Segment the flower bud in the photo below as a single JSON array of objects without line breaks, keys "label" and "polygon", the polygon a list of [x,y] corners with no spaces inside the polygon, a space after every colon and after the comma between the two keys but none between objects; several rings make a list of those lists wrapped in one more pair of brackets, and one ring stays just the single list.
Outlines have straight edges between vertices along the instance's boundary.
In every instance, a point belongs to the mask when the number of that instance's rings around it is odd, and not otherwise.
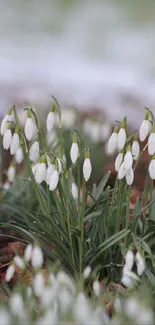
[{"label": "flower bud", "polygon": [[34,269],[38,269],[42,267],[43,265],[44,260],[43,253],[40,247],[39,246],[35,246],[32,251],[31,262],[32,266]]},{"label": "flower bud", "polygon": [[72,188],[71,189],[72,195],[75,201],[76,200],[78,199],[78,188],[76,184],[75,183],[74,181],[72,184]]},{"label": "flower bud", "polygon": [[27,263],[28,262],[31,260],[32,252],[33,249],[32,244],[29,244],[26,248],[24,254],[24,259]]},{"label": "flower bud", "polygon": [[12,138],[11,142],[10,151],[11,155],[17,154],[16,153],[19,147],[20,142],[19,135],[16,131],[15,132]]},{"label": "flower bud", "polygon": [[137,252],[136,254],[136,258],[137,272],[140,277],[144,272],[145,268],[145,261],[141,254],[139,253],[141,252]]},{"label": "flower bud", "polygon": [[22,315],[22,314],[24,310],[24,304],[23,299],[21,295],[22,294],[17,293],[15,293],[11,295],[10,298],[9,303],[11,311],[13,314]]},{"label": "flower bud", "polygon": [[149,169],[148,169],[150,177],[152,178],[150,179],[155,179],[155,159],[154,154],[149,165]]},{"label": "flower bud", "polygon": [[11,144],[12,139],[11,124],[9,128],[8,126],[8,129],[5,131],[3,139],[3,148],[6,150],[8,150]]},{"label": "flower bud", "polygon": [[16,171],[15,172],[15,167],[13,163],[11,163],[8,169],[7,174],[8,180],[10,183],[14,183],[15,179]]},{"label": "flower bud", "polygon": [[132,270],[132,269],[134,262],[134,255],[132,251],[133,250],[128,250],[126,256],[125,255],[125,260],[126,266],[128,270]]},{"label": "flower bud", "polygon": [[52,173],[50,177],[49,186],[50,191],[51,191],[55,190],[58,184],[59,178],[59,174],[57,169],[55,169]]},{"label": "flower bud", "polygon": [[24,130],[26,138],[29,141],[31,141],[35,133],[36,129],[35,123],[34,123],[32,115],[32,112],[29,110],[27,114],[27,119],[26,121]]},{"label": "flower bud", "polygon": [[98,280],[95,280],[93,283],[93,291],[95,296],[98,297],[100,295],[101,289],[100,284]]},{"label": "flower bud", "polygon": [[13,277],[15,273],[15,268],[14,264],[11,264],[7,269],[5,276],[5,280],[6,282],[10,282],[10,281]]},{"label": "flower bud", "polygon": [[78,156],[79,150],[77,142],[77,138],[76,134],[74,134],[73,138],[72,147],[71,145],[70,155],[72,163],[75,164],[77,160]]},{"label": "flower bud", "polygon": [[4,134],[6,131],[8,127],[9,122],[13,121],[12,120],[12,108],[10,108],[7,114],[3,119],[1,123],[0,131],[1,135],[5,135]]},{"label": "flower bud", "polygon": [[33,281],[33,286],[34,292],[37,297],[40,297],[42,295],[44,288],[44,284],[45,282],[44,277],[42,273],[38,273],[34,276]]},{"label": "flower bud", "polygon": [[113,152],[116,150],[118,141],[118,129],[117,125],[114,129],[113,133],[112,134],[109,139],[108,144],[107,150],[109,154],[115,153]]},{"label": "flower bud", "polygon": [[152,131],[148,139],[148,151],[149,155],[153,155],[155,152],[155,124],[153,124],[152,129]]},{"label": "flower bud", "polygon": [[23,260],[20,256],[15,256],[14,259],[14,264],[20,269],[24,270],[25,266],[25,264]]},{"label": "flower bud", "polygon": [[52,131],[55,121],[55,108],[53,105],[49,113],[48,114],[46,124],[47,130],[48,132]]},{"label": "flower bud", "polygon": [[38,184],[40,184],[44,181],[46,181],[46,160],[43,156],[40,160],[40,163],[38,163],[34,176],[35,176],[35,179]]},{"label": "flower bud", "polygon": [[144,115],[144,119],[140,127],[139,134],[140,141],[141,141],[143,142],[146,138],[148,136],[150,127],[149,120],[149,112],[146,112],[145,117]]},{"label": "flower bud", "polygon": [[126,177],[126,181],[128,185],[132,185],[134,178],[134,173],[132,168],[131,168],[127,170]]},{"label": "flower bud", "polygon": [[123,179],[126,174],[128,169],[126,164],[124,163],[126,162],[123,162],[120,167],[118,173],[118,179],[121,179],[119,180]]},{"label": "flower bud", "polygon": [[122,121],[120,129],[118,133],[118,139],[117,141],[118,149],[121,150],[124,148],[126,141],[127,137],[125,127],[125,121]]},{"label": "flower bud", "polygon": [[36,162],[38,161],[40,155],[40,151],[39,142],[37,139],[32,145],[30,148],[29,153],[29,157],[31,161],[35,163]]},{"label": "flower bud", "polygon": [[84,270],[83,274],[83,278],[86,279],[89,277],[92,271],[91,267],[88,265]]},{"label": "flower bud", "polygon": [[129,170],[132,166],[133,162],[133,158],[131,152],[130,147],[129,145],[126,153],[124,157],[124,162],[126,165]]},{"label": "flower bud", "polygon": [[17,164],[21,164],[24,159],[23,151],[21,145],[17,150],[15,156],[15,160]]},{"label": "flower bud", "polygon": [[88,148],[85,152],[85,158],[83,166],[83,175],[86,182],[89,180],[92,170],[91,162],[90,159],[90,155],[89,150]]},{"label": "flower bud", "polygon": [[140,148],[139,143],[137,139],[138,138],[135,138],[132,144],[132,149],[131,147],[132,155],[134,160],[138,160],[137,159],[140,153]]},{"label": "flower bud", "polygon": [[121,151],[117,156],[115,162],[115,169],[117,173],[122,163],[123,159],[123,154]]}]

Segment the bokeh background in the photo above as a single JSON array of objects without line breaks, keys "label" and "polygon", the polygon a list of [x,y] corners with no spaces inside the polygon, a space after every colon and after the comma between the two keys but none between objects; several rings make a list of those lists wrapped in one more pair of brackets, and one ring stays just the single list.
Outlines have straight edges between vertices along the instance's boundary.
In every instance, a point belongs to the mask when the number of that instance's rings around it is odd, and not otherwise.
[{"label": "bokeh background", "polygon": [[63,105],[72,105],[81,109],[103,109],[107,115],[112,121],[126,115],[133,127],[138,127],[143,114],[143,107],[147,106],[153,109],[155,97],[155,0],[47,0],[0,0],[0,115],[12,104],[22,105],[26,101],[32,105],[39,104],[41,108],[48,106],[51,100],[50,95],[56,96]]}]

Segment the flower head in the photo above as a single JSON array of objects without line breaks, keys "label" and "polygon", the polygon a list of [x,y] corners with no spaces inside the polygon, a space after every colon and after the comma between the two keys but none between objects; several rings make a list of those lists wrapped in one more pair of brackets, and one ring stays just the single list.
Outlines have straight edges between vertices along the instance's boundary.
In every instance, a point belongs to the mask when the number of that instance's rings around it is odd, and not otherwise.
[{"label": "flower head", "polygon": [[126,181],[128,185],[132,185],[134,178],[134,173],[132,167],[128,169],[126,175]]},{"label": "flower head", "polygon": [[27,263],[28,262],[31,260],[32,252],[33,249],[32,244],[29,244],[26,248],[24,254],[24,259]]},{"label": "flower head", "polygon": [[150,179],[155,179],[155,155],[153,155],[151,161],[149,165],[149,169],[148,169],[150,177],[152,178]]},{"label": "flower head", "polygon": [[142,256],[140,252],[137,252],[136,254],[136,258],[137,272],[140,277],[144,272],[145,268],[145,260]]},{"label": "flower head", "polygon": [[71,189],[72,195],[75,201],[76,200],[78,199],[78,188],[75,182],[72,183],[72,188]]},{"label": "flower head", "polygon": [[36,139],[36,140],[32,145],[30,148],[29,153],[29,157],[31,161],[35,163],[36,162],[38,161],[40,154],[40,148],[38,139]]},{"label": "flower head", "polygon": [[44,156],[40,158],[40,162],[38,163],[34,176],[35,174],[35,179],[38,184],[40,184],[44,181],[46,181],[46,159]]},{"label": "flower head", "polygon": [[15,175],[16,173],[14,163],[11,163],[9,167],[7,172],[8,180],[11,184],[12,183],[15,181]]},{"label": "flower head", "polygon": [[27,119],[25,124],[25,128],[24,128],[26,139],[29,141],[31,141],[35,133],[36,129],[36,127],[33,119],[32,112],[29,110],[28,109],[27,115]]},{"label": "flower head", "polygon": [[19,146],[16,152],[15,156],[15,160],[17,164],[21,164],[24,159],[23,151],[21,146]]},{"label": "flower head", "polygon": [[15,268],[14,264],[11,264],[7,269],[5,276],[5,280],[6,282],[10,282],[13,277],[15,273]]},{"label": "flower head", "polygon": [[115,169],[117,173],[123,161],[123,152],[120,152],[117,156],[115,162]]},{"label": "flower head", "polygon": [[137,137],[135,137],[133,142],[132,145],[131,150],[134,161],[135,159],[136,161],[140,153],[140,147],[139,143],[137,139]]},{"label": "flower head", "polygon": [[121,124],[120,131],[119,129],[118,135],[117,146],[118,144],[118,149],[121,150],[124,148],[126,141],[127,137],[125,127],[125,121],[123,120]]},{"label": "flower head", "polygon": [[148,151],[149,155],[153,155],[155,152],[155,124],[153,124],[151,133],[148,139]]},{"label": "flower head", "polygon": [[17,154],[16,153],[19,147],[20,143],[19,135],[18,132],[18,128],[16,128],[15,133],[14,133],[11,141],[10,150],[11,155]]},{"label": "flower head", "polygon": [[129,145],[126,153],[124,157],[124,162],[126,165],[129,170],[132,166],[133,162],[133,158],[131,152],[130,145]]},{"label": "flower head", "polygon": [[121,179],[119,180],[123,179],[127,172],[128,168],[126,164],[124,163],[126,162],[123,162],[120,167],[118,173],[118,179]]},{"label": "flower head", "polygon": [[77,139],[76,132],[73,137],[73,140],[70,152],[70,156],[73,164],[75,164],[77,160],[78,156],[79,150],[77,142]]},{"label": "flower head", "polygon": [[12,121],[12,116],[13,118],[12,114],[13,116],[12,112],[12,108],[10,108],[7,114],[3,119],[1,123],[0,130],[1,135],[5,135],[4,134],[6,131],[8,127],[9,122]]},{"label": "flower head", "polygon": [[118,141],[118,126],[115,126],[114,130],[112,134],[109,139],[108,144],[107,150],[109,154],[111,154],[116,150]]},{"label": "flower head", "polygon": [[38,269],[42,267],[43,266],[44,258],[43,253],[40,247],[38,246],[34,246],[33,251],[32,249],[31,262],[32,266],[34,269]]},{"label": "flower head", "polygon": [[50,182],[50,178],[52,174],[55,169],[54,161],[52,160],[51,160],[46,172],[46,182],[48,186]]},{"label": "flower head", "polygon": [[86,182],[89,180],[92,170],[91,162],[90,159],[90,155],[89,150],[88,148],[85,152],[85,158],[83,166],[83,175]]},{"label": "flower head", "polygon": [[127,252],[126,256],[125,257],[125,264],[129,271],[131,271],[134,263],[134,256],[133,251],[129,249]]},{"label": "flower head", "polygon": [[150,127],[149,120],[149,112],[146,112],[144,118],[144,119],[140,127],[139,134],[140,141],[141,141],[143,142],[146,138],[148,136]]},{"label": "flower head", "polygon": [[47,130],[48,132],[52,131],[55,121],[55,106],[53,105],[49,113],[48,114],[46,124]]},{"label": "flower head", "polygon": [[3,139],[3,148],[6,150],[8,150],[11,144],[12,140],[12,139],[11,124],[11,122],[8,126],[8,127],[4,134]]},{"label": "flower head", "polygon": [[50,178],[49,183],[49,187],[50,191],[51,191],[55,190],[58,184],[59,178],[59,174],[57,169],[54,169],[54,170],[51,175]]},{"label": "flower head", "polygon": [[99,281],[97,280],[96,279],[93,283],[93,291],[96,297],[98,297],[99,296],[101,291],[101,287]]}]

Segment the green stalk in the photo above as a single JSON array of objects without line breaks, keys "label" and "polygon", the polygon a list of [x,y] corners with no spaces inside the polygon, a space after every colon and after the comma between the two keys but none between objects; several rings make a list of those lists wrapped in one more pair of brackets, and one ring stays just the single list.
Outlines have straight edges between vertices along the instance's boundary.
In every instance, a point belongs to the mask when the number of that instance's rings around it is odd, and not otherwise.
[{"label": "green stalk", "polygon": [[84,219],[85,213],[86,197],[86,184],[84,178],[83,181],[83,187],[82,185],[83,191],[83,197],[82,204],[79,216],[80,218],[80,224],[81,238],[79,240],[79,245],[80,261],[80,275],[82,275],[83,267],[83,259],[84,243]]},{"label": "green stalk", "polygon": [[[126,211],[125,226],[126,231],[128,228],[129,223],[129,219],[130,203],[130,199],[131,187],[129,186],[127,186],[126,191]],[[125,248],[127,248],[127,246],[128,236],[126,236],[124,242],[125,244]]]},{"label": "green stalk", "polygon": [[120,230],[121,213],[122,209],[122,200],[124,192],[124,182],[125,181],[121,180],[119,186],[117,198],[118,198],[118,206],[116,212],[115,230],[115,233],[119,232]]}]

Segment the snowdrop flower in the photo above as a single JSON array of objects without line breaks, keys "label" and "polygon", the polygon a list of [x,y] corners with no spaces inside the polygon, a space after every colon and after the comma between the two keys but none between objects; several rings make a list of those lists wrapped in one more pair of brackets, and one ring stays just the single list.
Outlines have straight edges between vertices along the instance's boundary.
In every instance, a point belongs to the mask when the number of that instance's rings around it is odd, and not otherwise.
[{"label": "snowdrop flower", "polygon": [[27,297],[31,297],[32,295],[32,287],[28,286],[26,290],[26,293]]},{"label": "snowdrop flower", "polygon": [[129,249],[127,252],[126,256],[125,257],[125,264],[128,270],[132,270],[132,269],[134,262],[134,256],[133,251]]},{"label": "snowdrop flower", "polygon": [[115,149],[116,151],[118,140],[118,126],[115,126],[114,130],[112,134],[109,139],[108,143],[107,152],[110,154],[114,153]]},{"label": "snowdrop flower", "polygon": [[86,279],[89,277],[92,271],[91,267],[89,266],[88,266],[84,269],[83,274],[83,278]]},{"label": "snowdrop flower", "polygon": [[100,295],[101,289],[100,284],[98,280],[95,280],[93,283],[93,291],[96,297],[98,297]]},{"label": "snowdrop flower", "polygon": [[6,282],[10,282],[10,281],[13,277],[15,273],[15,268],[14,264],[11,264],[7,269],[5,276],[5,280]]},{"label": "snowdrop flower", "polygon": [[19,146],[16,152],[15,156],[15,160],[17,164],[21,164],[24,159],[24,156],[23,151],[21,146]]},{"label": "snowdrop flower", "polygon": [[28,262],[31,260],[32,252],[33,249],[32,244],[31,244],[27,245],[27,246],[24,253],[24,259],[27,263]]},{"label": "snowdrop flower", "polygon": [[137,159],[140,153],[140,146],[138,141],[136,137],[135,137],[134,141],[133,141],[131,149],[132,155],[134,160],[138,160]]},{"label": "snowdrop flower", "polygon": [[118,133],[118,137],[117,141],[118,149],[121,150],[124,148],[126,141],[127,137],[125,127],[125,121],[122,121],[120,129]]},{"label": "snowdrop flower", "polygon": [[73,282],[71,278],[63,271],[59,271],[57,274],[56,279],[57,283],[59,286],[68,288],[74,295],[75,292],[75,287]]},{"label": "snowdrop flower", "polygon": [[132,168],[131,168],[127,170],[126,177],[126,181],[128,185],[132,185],[134,178],[134,173]]},{"label": "snowdrop flower", "polygon": [[9,124],[7,129],[4,134],[3,139],[3,148],[6,150],[8,150],[11,144],[12,140],[12,139],[11,124]]},{"label": "snowdrop flower", "polygon": [[55,121],[55,106],[53,105],[49,113],[48,114],[46,123],[47,131],[50,132],[52,131]]},{"label": "snowdrop flower", "polygon": [[76,184],[75,183],[74,181],[72,184],[72,188],[71,189],[72,195],[75,201],[76,200],[78,199],[78,188]]},{"label": "snowdrop flower", "polygon": [[59,178],[59,174],[57,169],[55,167],[55,169],[52,173],[50,177],[49,183],[49,187],[50,191],[51,191],[55,190],[58,184]]},{"label": "snowdrop flower", "polygon": [[33,288],[36,296],[39,297],[42,295],[44,288],[45,281],[44,277],[42,273],[38,273],[34,276],[33,281]]},{"label": "snowdrop flower", "polygon": [[26,121],[24,130],[26,138],[29,141],[31,141],[35,133],[36,129],[36,128],[33,118],[31,110],[28,110],[27,115],[27,119]]},{"label": "snowdrop flower", "polygon": [[15,167],[13,163],[11,163],[8,169],[7,174],[8,180],[11,184],[12,183],[15,181],[15,173],[16,175]]},{"label": "snowdrop flower", "polygon": [[155,124],[153,124],[151,133],[148,139],[148,151],[149,155],[153,155],[155,152]]},{"label": "snowdrop flower", "polygon": [[92,167],[90,159],[90,154],[89,149],[86,149],[85,152],[85,158],[83,166],[83,175],[86,182],[89,180],[92,170]]},{"label": "snowdrop flower", "polygon": [[52,302],[55,300],[57,292],[56,291],[56,286],[55,288],[51,287],[53,288],[49,287],[45,287],[44,289],[43,287],[43,291],[40,298],[42,306],[45,308],[49,308],[50,307]]},{"label": "snowdrop flower", "polygon": [[75,318],[75,322],[78,324],[89,324],[88,320],[90,320],[90,316],[92,313],[92,311],[88,301],[85,296],[83,292],[80,292],[77,297],[73,308],[73,314]]},{"label": "snowdrop flower", "polygon": [[153,154],[151,161],[149,165],[149,169],[148,169],[150,177],[152,178],[150,179],[155,179],[155,157]]},{"label": "snowdrop flower", "polygon": [[7,310],[6,310],[2,307],[0,307],[0,325],[11,325],[12,324],[10,315]]},{"label": "snowdrop flower", "polygon": [[24,304],[22,296],[18,293],[15,293],[11,295],[10,298],[9,302],[10,308],[12,312],[13,313],[18,315],[22,315],[24,308]]},{"label": "snowdrop flower", "polygon": [[65,289],[67,288],[61,288],[61,294],[59,294],[58,299],[60,305],[60,309],[61,313],[66,314],[68,313],[72,306],[73,301],[73,297],[71,293],[67,290]]},{"label": "snowdrop flower", "polygon": [[40,247],[39,246],[35,246],[32,251],[31,260],[32,267],[35,269],[38,269],[42,267],[44,262],[44,258],[43,253]]},{"label": "snowdrop flower", "polygon": [[58,158],[56,158],[56,160],[58,164],[58,169],[59,175],[62,171],[62,163],[60,159]]},{"label": "snowdrop flower", "polygon": [[130,148],[130,145],[129,145],[126,153],[124,157],[124,162],[126,165],[129,170],[131,168],[133,163],[133,159]]},{"label": "snowdrop flower", "polygon": [[35,177],[36,182],[39,184],[40,184],[44,181],[46,181],[46,159],[43,155],[40,159],[40,160],[38,164],[34,175]]},{"label": "snowdrop flower", "polygon": [[148,136],[150,127],[149,120],[149,112],[146,112],[144,118],[144,119],[140,127],[139,134],[140,141],[141,141],[143,142],[146,138]]},{"label": "snowdrop flower", "polygon": [[140,277],[143,273],[145,269],[145,261],[141,254],[139,253],[141,252],[137,252],[136,254],[136,258],[137,272]]},{"label": "snowdrop flower", "polygon": [[15,131],[15,133],[14,133],[11,141],[10,150],[11,155],[17,154],[16,153],[19,147],[20,141],[18,131],[18,127]]},{"label": "snowdrop flower", "polygon": [[117,156],[115,162],[115,169],[117,173],[123,161],[123,154],[121,151]]},{"label": "snowdrop flower", "polygon": [[6,131],[8,127],[9,122],[13,121],[12,120],[12,108],[10,108],[7,114],[3,119],[1,123],[0,130],[1,135],[5,135],[4,134]]},{"label": "snowdrop flower", "polygon": [[54,161],[55,160],[51,160],[46,172],[46,182],[48,186],[50,182],[50,178],[55,168]]},{"label": "snowdrop flower", "polygon": [[77,160],[79,152],[79,150],[77,142],[77,137],[76,132],[73,137],[72,146],[71,145],[70,155],[72,163],[75,164]]},{"label": "snowdrop flower", "polygon": [[74,127],[76,120],[76,112],[70,108],[66,108],[64,109],[63,109],[61,113],[62,113],[62,124],[66,129],[70,129]]},{"label": "snowdrop flower", "polygon": [[128,170],[127,165],[126,166],[125,162],[123,162],[120,167],[118,173],[118,179],[121,179],[119,180],[123,179],[126,174]]},{"label": "snowdrop flower", "polygon": [[14,264],[19,268],[23,270],[25,268],[25,264],[23,260],[20,256],[15,256],[14,259]]},{"label": "snowdrop flower", "polygon": [[93,143],[95,143],[99,142],[100,138],[100,124],[97,122],[93,122],[92,120],[92,124],[91,122],[89,133],[91,134],[89,134]]},{"label": "snowdrop flower", "polygon": [[35,163],[39,159],[40,153],[40,148],[38,138],[37,138],[35,142],[34,142],[30,148],[29,153],[29,157],[31,161]]},{"label": "snowdrop flower", "polygon": [[58,318],[58,305],[56,301],[54,304],[54,308],[52,305],[52,309],[47,309],[43,316],[39,318],[39,319],[36,324],[37,325],[48,325],[46,324],[54,325],[59,323]]},{"label": "snowdrop flower", "polygon": [[130,271],[126,265],[125,265],[123,269],[123,275],[121,279],[121,283],[125,286],[130,289],[134,287],[137,282],[139,282],[140,279],[139,278],[134,272]]}]

